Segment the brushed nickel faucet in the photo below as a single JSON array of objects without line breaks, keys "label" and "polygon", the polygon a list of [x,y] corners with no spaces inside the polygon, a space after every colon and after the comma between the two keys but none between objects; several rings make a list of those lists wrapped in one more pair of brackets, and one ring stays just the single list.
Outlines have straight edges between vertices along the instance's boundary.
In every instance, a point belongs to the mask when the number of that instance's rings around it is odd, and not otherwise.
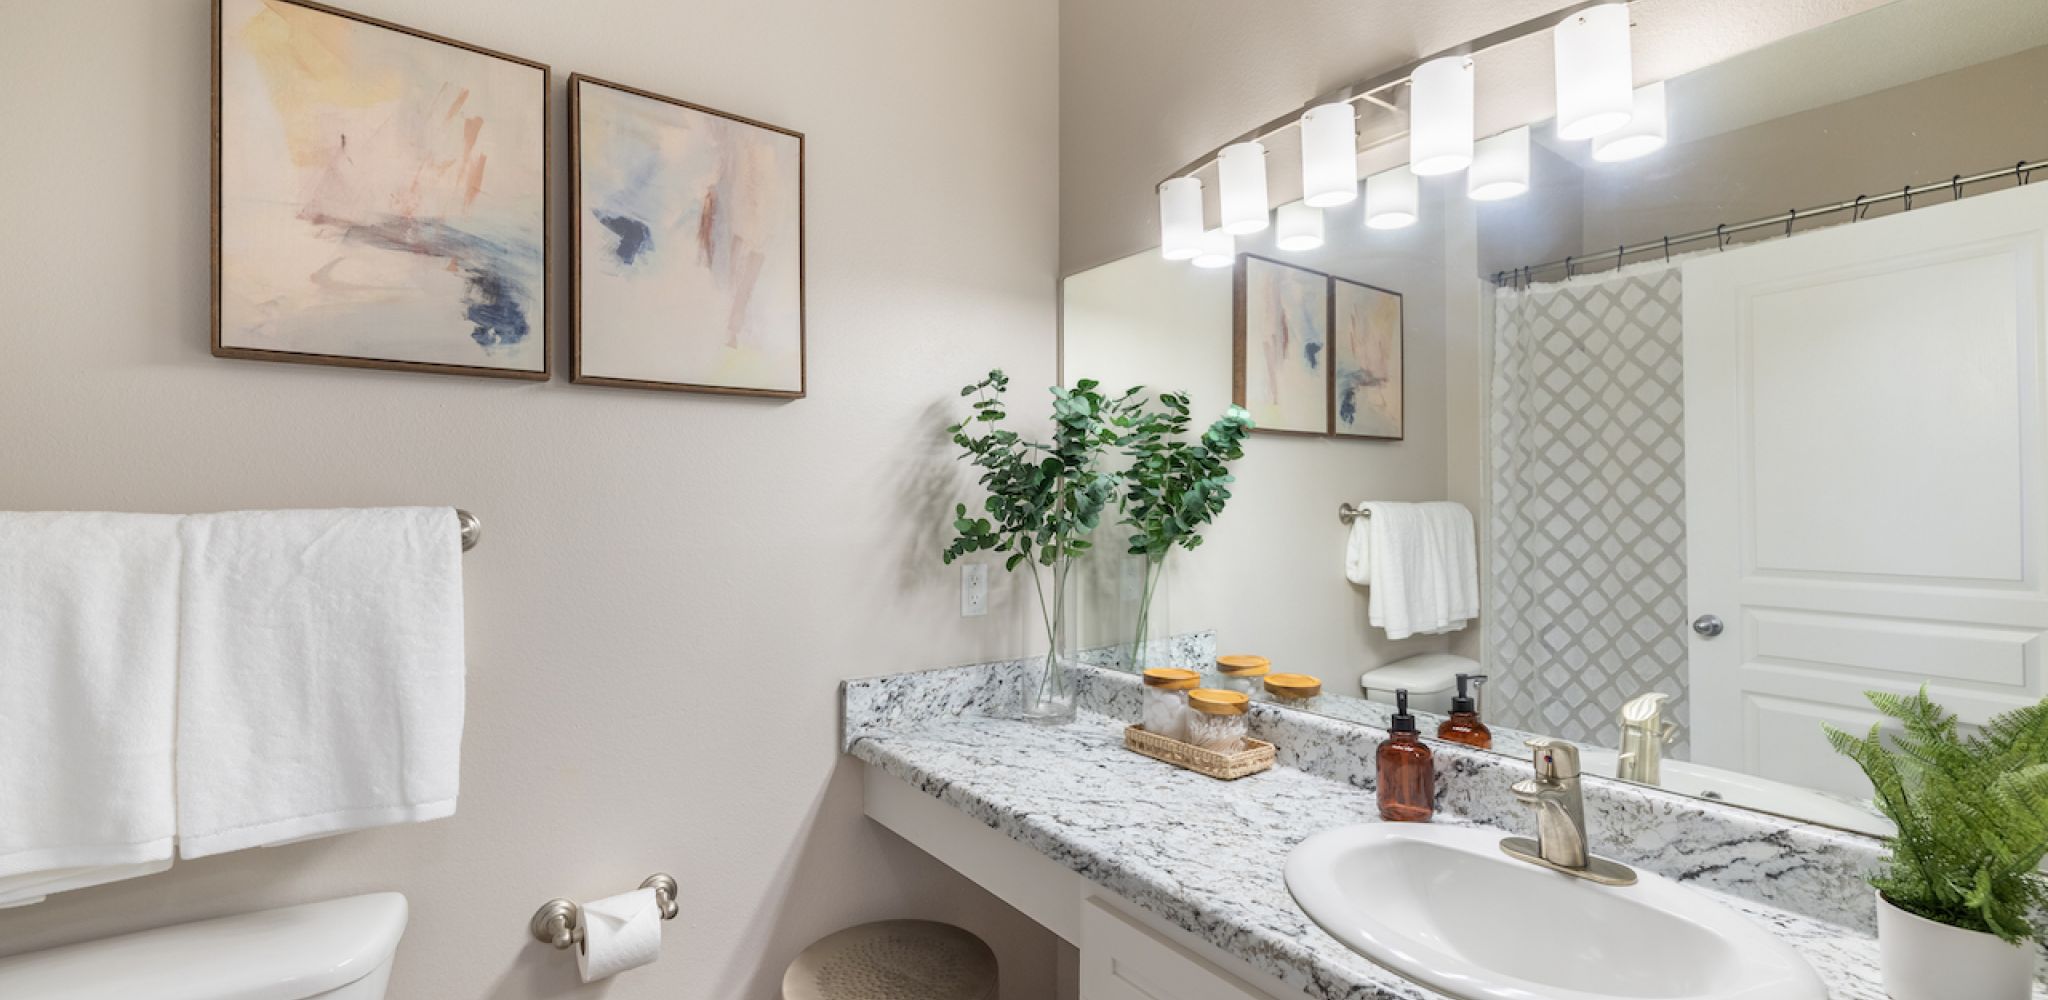
[{"label": "brushed nickel faucet", "polygon": [[1663,707],[1669,696],[1656,691],[1638,696],[1624,704],[1619,713],[1620,723],[1619,754],[1617,758],[1616,778],[1654,785],[1660,783],[1662,748],[1675,741],[1678,730],[1677,724],[1662,719]]},{"label": "brushed nickel faucet", "polygon": [[1537,838],[1511,837],[1503,839],[1501,849],[1512,857],[1563,873],[1607,885],[1628,885],[1638,880],[1634,872],[1625,866],[1590,854],[1587,843],[1579,753],[1577,746],[1556,738],[1538,737],[1526,741],[1533,752],[1535,776],[1513,784],[1511,790],[1517,799],[1536,808]]}]

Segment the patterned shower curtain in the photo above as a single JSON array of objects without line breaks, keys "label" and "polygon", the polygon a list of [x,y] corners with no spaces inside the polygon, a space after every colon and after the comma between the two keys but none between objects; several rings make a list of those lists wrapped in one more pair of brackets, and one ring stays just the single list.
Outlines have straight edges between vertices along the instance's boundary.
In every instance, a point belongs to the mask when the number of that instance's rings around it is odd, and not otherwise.
[{"label": "patterned shower curtain", "polygon": [[[1496,292],[1490,423],[1489,715],[1502,724],[1609,747],[1616,746],[1619,706],[1639,694],[1659,690],[1671,696],[1666,717],[1684,726],[1688,719],[1681,310],[1680,271],[1662,264],[1633,267],[1616,274]],[[1683,756],[1688,731],[1682,728],[1674,751]]]}]

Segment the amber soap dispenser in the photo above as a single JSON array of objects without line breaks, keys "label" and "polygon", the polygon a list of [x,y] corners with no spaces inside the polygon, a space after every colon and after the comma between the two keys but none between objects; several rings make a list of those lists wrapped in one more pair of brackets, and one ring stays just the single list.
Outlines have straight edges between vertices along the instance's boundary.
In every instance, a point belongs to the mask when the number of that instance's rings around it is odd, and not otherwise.
[{"label": "amber soap dispenser", "polygon": [[1491,732],[1481,721],[1477,712],[1476,701],[1469,689],[1473,675],[1461,673],[1456,675],[1456,693],[1452,699],[1450,714],[1439,726],[1437,733],[1439,739],[1483,749],[1491,749]]},{"label": "amber soap dispenser", "polygon": [[1409,712],[1407,689],[1397,689],[1397,712],[1393,718],[1389,738],[1378,748],[1376,784],[1380,818],[1392,822],[1428,822],[1433,816],[1435,783],[1432,751],[1420,741],[1414,716]]}]

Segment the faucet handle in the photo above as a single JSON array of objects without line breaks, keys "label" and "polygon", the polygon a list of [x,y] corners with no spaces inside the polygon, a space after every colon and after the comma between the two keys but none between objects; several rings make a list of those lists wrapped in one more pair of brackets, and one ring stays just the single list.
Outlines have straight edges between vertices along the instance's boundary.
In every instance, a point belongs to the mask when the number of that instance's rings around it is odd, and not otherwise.
[{"label": "faucet handle", "polygon": [[1581,773],[1579,749],[1572,743],[1551,737],[1538,736],[1525,742],[1533,751],[1533,762],[1537,777],[1543,780],[1561,780],[1579,777]]}]

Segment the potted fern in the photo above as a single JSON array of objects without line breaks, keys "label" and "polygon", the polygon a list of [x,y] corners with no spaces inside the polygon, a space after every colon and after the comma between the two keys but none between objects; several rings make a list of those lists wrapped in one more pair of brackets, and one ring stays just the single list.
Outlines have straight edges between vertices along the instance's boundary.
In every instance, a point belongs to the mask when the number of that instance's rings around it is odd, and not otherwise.
[{"label": "potted fern", "polygon": [[1123,473],[1122,524],[1132,529],[1127,552],[1143,558],[1141,590],[1129,658],[1131,667],[1142,668],[1151,629],[1150,610],[1167,558],[1175,547],[1191,550],[1202,544],[1201,530],[1220,515],[1231,495],[1228,463],[1243,456],[1243,444],[1254,425],[1248,411],[1234,403],[1195,441],[1186,440],[1191,420],[1189,398],[1183,393],[1162,392],[1147,402],[1142,387],[1131,389],[1111,403],[1113,422],[1121,432],[1122,451],[1130,460]]},{"label": "potted fern", "polygon": [[1034,442],[1003,426],[1008,414],[1003,400],[1010,379],[1000,369],[961,389],[961,397],[976,396],[971,416],[947,429],[965,459],[982,471],[978,481],[987,494],[980,515],[971,514],[966,503],[955,505],[953,526],[957,534],[942,555],[946,564],[975,551],[1006,552],[1005,571],[1027,568],[1037,595],[1047,643],[1043,664],[1026,682],[1018,712],[1026,720],[1051,724],[1071,721],[1076,714],[1075,687],[1068,668],[1069,578],[1075,561],[1092,547],[1086,536],[1096,528],[1114,493],[1115,477],[1100,468],[1102,454],[1118,440],[1108,421],[1108,404],[1093,380],[1079,380],[1072,388],[1052,386],[1054,429],[1051,443]]},{"label": "potted fern", "polygon": [[2036,870],[2048,848],[2048,701],[1997,716],[1977,734],[1962,735],[1956,718],[1928,699],[1924,689],[1911,697],[1875,691],[1866,695],[1881,714],[1899,723],[1903,731],[1881,735],[1878,724],[1863,738],[1826,725],[1829,743],[1860,766],[1875,788],[1876,804],[1896,827],[1884,864],[1870,880],[1877,891],[1881,965],[1886,988],[1893,1000],[2022,1000],[2030,995],[2037,929],[2033,916],[2048,899],[2048,886]]}]

